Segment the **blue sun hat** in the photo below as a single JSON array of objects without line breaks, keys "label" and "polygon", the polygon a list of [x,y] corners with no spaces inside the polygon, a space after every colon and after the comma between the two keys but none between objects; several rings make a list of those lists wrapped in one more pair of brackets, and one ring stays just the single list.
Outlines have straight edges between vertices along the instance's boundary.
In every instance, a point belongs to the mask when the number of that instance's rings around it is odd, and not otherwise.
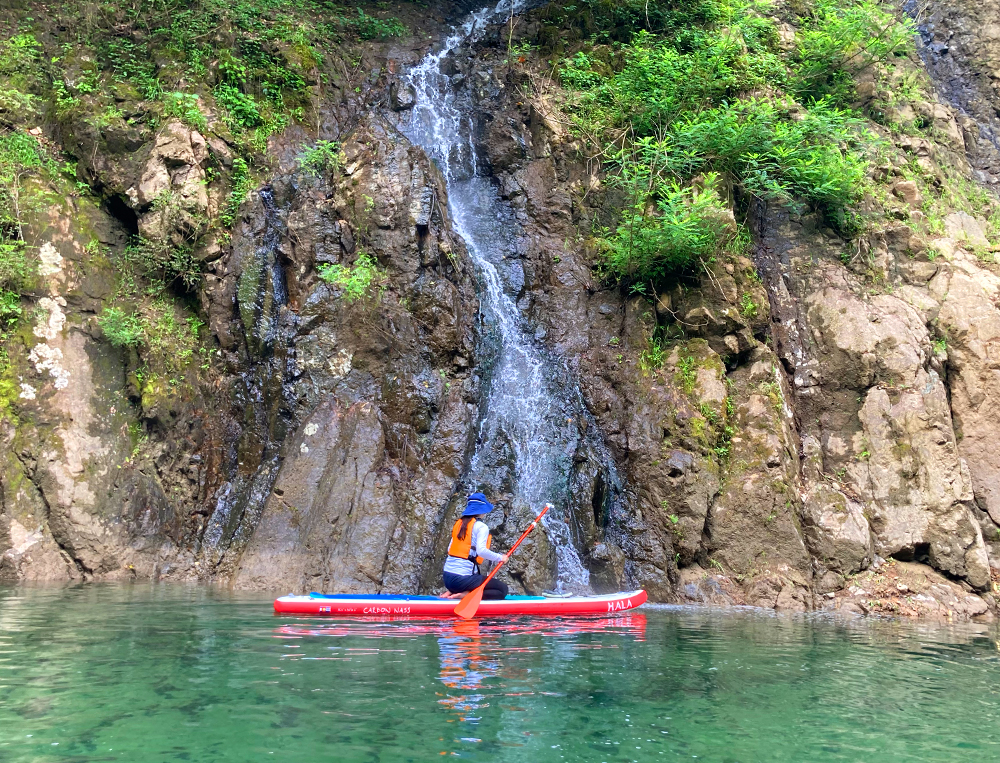
[{"label": "blue sun hat", "polygon": [[469,495],[467,501],[467,506],[462,515],[463,517],[468,516],[474,516],[488,514],[494,509],[493,505],[488,501],[483,493],[477,492]]}]

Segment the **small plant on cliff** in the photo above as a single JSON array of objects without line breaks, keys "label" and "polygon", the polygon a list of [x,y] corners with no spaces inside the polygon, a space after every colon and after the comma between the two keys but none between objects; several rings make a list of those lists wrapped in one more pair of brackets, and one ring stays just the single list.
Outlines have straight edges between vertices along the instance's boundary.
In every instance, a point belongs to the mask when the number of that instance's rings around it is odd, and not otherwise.
[{"label": "small plant on cliff", "polygon": [[118,307],[107,307],[98,319],[98,323],[108,341],[115,347],[137,347],[143,342],[143,330],[141,322],[138,316],[127,313]]},{"label": "small plant on cliff", "polygon": [[640,366],[644,372],[649,373],[662,367],[666,357],[666,352],[660,341],[653,337],[650,337],[647,342],[647,347],[640,353],[639,358]]},{"label": "small plant on cliff", "polygon": [[320,265],[318,270],[319,276],[324,282],[338,287],[342,290],[345,301],[350,302],[380,296],[385,287],[387,276],[384,270],[380,269],[376,261],[365,252],[361,252],[352,265],[331,264],[327,263]]},{"label": "small plant on cliff", "polygon": [[336,171],[341,165],[341,154],[339,141],[318,140],[314,146],[303,150],[297,159],[298,166],[307,174],[317,177],[327,172]]},{"label": "small plant on cliff", "polygon": [[35,37],[30,33],[21,33],[13,36],[0,45],[0,73],[7,74],[21,73],[36,65],[41,50],[41,46]]},{"label": "small plant on cliff", "polygon": [[187,125],[203,133],[208,129],[207,119],[199,107],[198,95],[180,92],[171,92],[165,94],[163,98],[164,103],[163,116],[172,116],[177,118]]},{"label": "small plant on cliff", "polygon": [[25,178],[42,170],[48,161],[35,138],[21,131],[11,131],[0,135],[0,290],[20,295],[30,287],[34,277],[34,268],[23,236],[22,221],[26,209],[38,203],[37,194],[25,189]]},{"label": "small plant on cliff", "polygon": [[0,288],[0,328],[6,328],[15,325],[21,317],[23,311],[21,307],[21,298],[19,293]]},{"label": "small plant on cliff", "polygon": [[[654,181],[641,171],[629,181],[633,188],[634,200],[631,208],[623,213],[616,231],[602,240],[602,266],[611,277],[633,283],[656,282],[712,255],[720,245],[719,219],[724,212],[722,203],[715,191],[681,187],[672,181]],[[650,194],[646,190],[651,183],[654,187]]]},{"label": "small plant on cliff", "polygon": [[679,358],[676,373],[676,379],[680,384],[685,393],[689,395],[693,393],[697,379],[697,362],[694,356],[688,355]]},{"label": "small plant on cliff", "polygon": [[23,240],[21,225],[24,202],[22,195],[22,180],[28,175],[41,169],[46,163],[47,158],[43,153],[36,139],[22,131],[15,130],[0,134],[0,235],[4,241]]},{"label": "small plant on cliff", "polygon": [[235,223],[240,207],[253,187],[253,179],[247,161],[240,157],[234,158],[231,180],[232,188],[224,207],[220,213],[219,220],[222,226],[229,228]]},{"label": "small plant on cliff", "polygon": [[830,98],[839,105],[846,106],[854,99],[854,75],[911,47],[916,30],[909,19],[899,20],[890,10],[871,0],[818,0],[801,20],[803,26],[796,34],[797,47],[792,57],[793,79],[790,87],[798,97],[807,100]]},{"label": "small plant on cliff", "polygon": [[343,28],[354,33],[359,38],[365,40],[383,39],[401,36],[407,32],[407,27],[395,17],[384,19],[366,14],[362,9],[357,8],[358,17],[342,17],[338,20]]}]

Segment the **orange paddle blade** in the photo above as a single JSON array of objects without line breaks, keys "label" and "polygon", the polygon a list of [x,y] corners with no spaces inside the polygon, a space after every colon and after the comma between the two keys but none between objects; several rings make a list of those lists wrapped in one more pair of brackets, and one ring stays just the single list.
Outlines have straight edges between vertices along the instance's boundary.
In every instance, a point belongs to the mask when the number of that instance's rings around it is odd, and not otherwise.
[{"label": "orange paddle blade", "polygon": [[464,619],[472,619],[475,615],[478,609],[482,599],[486,583],[486,582],[464,596],[454,610],[455,614]]}]

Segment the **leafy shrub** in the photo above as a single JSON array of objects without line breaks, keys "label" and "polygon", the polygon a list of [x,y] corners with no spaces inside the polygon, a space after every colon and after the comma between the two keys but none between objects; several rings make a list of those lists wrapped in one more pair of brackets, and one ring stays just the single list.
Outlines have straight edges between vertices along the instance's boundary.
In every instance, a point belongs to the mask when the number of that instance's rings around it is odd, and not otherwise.
[{"label": "leafy shrub", "polygon": [[141,96],[148,100],[158,100],[163,94],[162,86],[158,79],[156,65],[151,59],[147,42],[115,36],[102,42],[99,48],[100,61],[106,69],[110,70],[118,81],[132,84]]},{"label": "leafy shrub", "polygon": [[230,227],[235,223],[239,210],[253,186],[253,179],[247,162],[242,158],[238,157],[233,160],[233,170],[231,179],[232,189],[224,207],[220,213],[219,220],[224,227]]},{"label": "leafy shrub", "polygon": [[[117,264],[122,275],[134,282],[129,293],[134,293],[139,286],[144,286],[146,291],[151,294],[159,292],[170,286],[180,286],[187,290],[193,289],[201,279],[202,263],[195,257],[193,247],[208,222],[206,218],[193,214],[184,206],[182,198],[168,190],[160,194],[152,203],[149,211],[158,217],[156,227],[168,233],[135,236],[127,247]],[[182,234],[187,238],[178,238],[178,233]],[[134,283],[138,279],[143,283]]]},{"label": "leafy shrub", "polygon": [[[576,92],[568,105],[578,133],[596,143],[628,200],[614,231],[601,241],[604,273],[626,281],[663,279],[696,263],[723,244],[717,233],[722,202],[710,194],[682,187],[700,174],[720,173],[743,194],[817,209],[841,232],[851,232],[856,223],[850,208],[862,198],[866,184],[866,147],[870,140],[860,121],[835,105],[818,84],[805,86],[813,67],[851,66],[852,56],[885,56],[895,49],[898,35],[888,25],[892,18],[864,0],[821,0],[816,19],[802,22],[812,33],[792,61],[782,57],[774,21],[762,17],[752,0],[706,0],[683,6],[653,0],[641,7],[629,0],[613,8],[609,0],[589,0],[583,7],[606,23],[621,24],[624,18],[638,19],[640,29],[616,45],[595,45],[564,59],[559,69],[563,86]],[[852,49],[850,40],[862,21],[888,31],[863,51]],[[802,107],[786,93],[798,87],[811,93]],[[555,2],[548,12],[577,13],[573,6]],[[859,10],[853,15],[837,11],[838,2]],[[627,30],[618,27],[610,36],[620,40]]]},{"label": "leafy shrub", "polygon": [[137,349],[142,365],[140,375],[147,378],[168,378],[168,384],[176,385],[199,350],[199,328],[205,324],[195,316],[189,315],[170,298],[161,297],[153,300],[144,300],[137,304],[134,313],[119,307],[106,307],[98,320],[107,340],[115,347],[124,347]]},{"label": "leafy shrub", "polygon": [[110,343],[116,347],[136,347],[143,342],[143,329],[140,319],[135,315],[125,313],[122,309],[115,307],[104,308],[103,314],[98,318],[98,323]]},{"label": "leafy shrub", "polygon": [[667,0],[564,0],[550,3],[543,14],[557,23],[574,28],[583,36],[598,42],[629,42],[637,29],[662,34],[677,40],[679,46],[688,45],[692,37],[700,35],[699,26],[720,22],[726,16],[727,4],[718,0],[690,0],[684,3]]},{"label": "leafy shrub", "polygon": [[297,160],[298,166],[309,175],[318,176],[326,172],[337,170],[340,166],[341,160],[340,143],[335,141],[318,140],[314,146],[306,149],[300,154]]},{"label": "leafy shrub", "polygon": [[187,125],[203,133],[208,129],[207,119],[198,106],[198,99],[197,95],[180,92],[172,92],[164,94],[164,116],[173,116],[178,118]]},{"label": "leafy shrub", "polygon": [[846,148],[859,142],[860,121],[822,101],[794,119],[781,107],[770,101],[753,99],[687,116],[673,127],[668,138],[662,141],[644,139],[640,144],[643,156],[681,177],[690,176],[706,169],[730,173],[750,194],[790,202],[803,198],[836,217],[843,214],[844,207],[859,200],[863,192],[867,163],[863,156]]},{"label": "leafy shrub", "polygon": [[24,243],[19,240],[2,240],[0,244],[0,289],[7,289],[20,292],[27,286],[30,281],[31,270]]},{"label": "leafy shrub", "polygon": [[342,290],[344,299],[348,302],[353,302],[358,300],[380,295],[384,287],[387,277],[386,272],[379,268],[376,261],[365,252],[360,252],[353,265],[345,265],[324,263],[318,267],[319,276],[324,282],[338,287]]},{"label": "leafy shrub", "polygon": [[0,327],[10,327],[17,323],[22,315],[21,298],[18,292],[0,288]]},{"label": "leafy shrub", "polygon": [[809,100],[828,99],[844,107],[854,98],[853,76],[872,65],[910,47],[916,30],[909,20],[899,21],[893,13],[872,0],[818,0],[809,16],[802,20],[804,25],[797,34],[797,48],[792,62],[795,75],[791,88],[797,97]]},{"label": "leafy shrub", "polygon": [[366,14],[361,8],[357,8],[358,14],[356,18],[345,17],[341,19],[342,26],[364,40],[382,39],[400,36],[406,33],[407,29],[405,25],[396,18],[382,19]]},{"label": "leafy shrub", "polygon": [[243,92],[229,83],[223,82],[216,86],[214,93],[217,102],[226,112],[225,120],[228,126],[235,132],[242,132],[263,124],[259,107],[253,96]]},{"label": "leafy shrub", "polygon": [[202,268],[189,245],[178,245],[168,239],[138,238],[126,249],[125,258],[134,266],[142,277],[157,284],[170,285],[178,282],[188,289],[193,289],[201,279]]},{"label": "leafy shrub", "polygon": [[179,315],[176,306],[169,300],[161,299],[144,306],[141,324],[148,362],[157,370],[171,374],[179,374],[187,367],[193,358],[198,346],[198,329],[204,324],[194,316],[183,317],[183,312]]},{"label": "leafy shrub", "polygon": [[655,206],[651,209],[644,194],[638,198],[632,208],[624,212],[614,234],[602,240],[602,264],[608,274],[618,280],[633,282],[657,282],[713,254],[721,243],[720,221],[725,209],[716,192],[712,189],[701,191],[664,180],[654,192]]},{"label": "leafy shrub", "polygon": [[29,70],[35,65],[39,58],[42,47],[31,33],[21,33],[14,36],[0,44],[0,73],[7,74],[12,74]]},{"label": "leafy shrub", "polygon": [[647,373],[661,368],[665,361],[667,354],[663,345],[654,337],[650,337],[647,341],[647,347],[640,352],[639,359],[640,367]]},{"label": "leafy shrub", "polygon": [[289,123],[289,116],[282,114],[272,114],[262,119],[262,122],[253,132],[248,143],[254,152],[261,153],[266,153],[268,140],[270,136],[281,132],[286,128]]},{"label": "leafy shrub", "polygon": [[724,34],[705,35],[694,50],[679,50],[669,41],[661,41],[644,32],[637,34],[632,44],[611,55],[608,65],[618,69],[605,78],[591,69],[595,62],[580,54],[567,60],[560,68],[564,85],[588,91],[575,108],[579,123],[593,131],[604,132],[627,125],[638,136],[651,134],[680,115],[712,107],[739,94],[784,79],[784,68],[779,57],[762,44],[754,51],[750,51],[741,28],[737,24]]},{"label": "leafy shrub", "polygon": [[38,60],[41,47],[35,38],[29,33],[22,33],[0,43],[0,74],[5,75],[6,82],[0,83],[0,109],[23,117],[34,112],[36,99],[29,90],[33,79],[38,75]]},{"label": "leafy shrub", "polygon": [[6,224],[9,215],[16,214],[16,199],[21,178],[28,173],[41,168],[46,160],[37,141],[31,136],[19,129],[0,135],[0,193],[2,197],[0,204],[6,210],[4,218],[0,220],[0,224]]},{"label": "leafy shrub", "polygon": [[28,203],[22,188],[22,181],[25,176],[41,169],[47,162],[37,142],[32,136],[20,131],[13,131],[0,136],[0,289],[21,293],[28,288],[32,280],[33,272],[21,231],[21,215]]}]

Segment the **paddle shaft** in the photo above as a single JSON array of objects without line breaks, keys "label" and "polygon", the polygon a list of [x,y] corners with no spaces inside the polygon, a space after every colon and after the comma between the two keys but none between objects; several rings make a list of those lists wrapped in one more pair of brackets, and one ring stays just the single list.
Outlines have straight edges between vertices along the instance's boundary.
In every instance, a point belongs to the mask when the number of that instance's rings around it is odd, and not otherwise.
[{"label": "paddle shaft", "polygon": [[[545,504],[542,511],[532,522],[513,545],[507,554],[508,558],[513,555],[514,552],[521,543],[536,526],[541,520],[545,513],[551,508],[551,504]],[[499,562],[493,568],[480,587],[484,587],[500,569],[504,562]]]}]

